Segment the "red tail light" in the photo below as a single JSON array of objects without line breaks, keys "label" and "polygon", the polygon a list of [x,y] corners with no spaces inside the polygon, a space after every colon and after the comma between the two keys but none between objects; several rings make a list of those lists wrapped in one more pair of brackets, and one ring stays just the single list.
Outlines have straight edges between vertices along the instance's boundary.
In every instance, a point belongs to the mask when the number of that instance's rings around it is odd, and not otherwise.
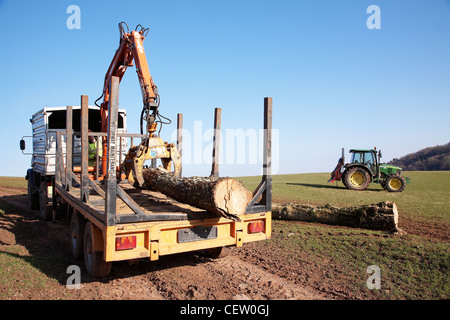
[{"label": "red tail light", "polygon": [[250,222],[248,225],[248,232],[249,234],[254,233],[264,232],[264,222],[265,221],[262,220],[258,221]]},{"label": "red tail light", "polygon": [[136,236],[122,236],[120,237],[116,237],[116,250],[118,251],[123,250],[132,249],[136,247]]}]

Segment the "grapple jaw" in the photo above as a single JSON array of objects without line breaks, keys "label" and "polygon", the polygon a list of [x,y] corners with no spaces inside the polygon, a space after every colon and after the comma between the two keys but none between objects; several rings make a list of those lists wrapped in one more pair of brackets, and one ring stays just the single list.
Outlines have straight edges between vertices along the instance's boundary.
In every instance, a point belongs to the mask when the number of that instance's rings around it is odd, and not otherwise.
[{"label": "grapple jaw", "polygon": [[[131,185],[138,189],[142,189],[144,185],[143,170],[145,161],[152,159],[161,159],[162,164],[164,169],[176,176],[180,176],[181,172],[181,158],[179,152],[174,144],[165,143],[160,137],[150,137],[143,140],[139,146],[133,146],[130,148],[124,161],[121,165],[128,181]],[[174,170],[171,172],[172,163]]]}]

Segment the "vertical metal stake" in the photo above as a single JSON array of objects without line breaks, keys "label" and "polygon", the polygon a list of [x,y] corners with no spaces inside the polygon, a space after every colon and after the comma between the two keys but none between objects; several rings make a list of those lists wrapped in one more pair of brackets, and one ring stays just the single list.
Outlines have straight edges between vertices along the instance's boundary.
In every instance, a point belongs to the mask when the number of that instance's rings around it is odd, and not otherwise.
[{"label": "vertical metal stake", "polygon": [[65,185],[65,189],[70,192],[72,185],[72,179],[71,175],[72,171],[73,155],[72,150],[73,152],[73,111],[72,106],[67,106],[66,115],[66,157],[65,180],[66,178]]},{"label": "vertical metal stake", "polygon": [[89,184],[88,161],[89,160],[88,141],[88,96],[82,94],[81,99],[81,116],[80,120],[81,124],[81,182],[81,191],[80,195],[81,201],[88,203],[89,201]]},{"label": "vertical metal stake", "polygon": [[100,143],[101,136],[97,136],[96,141],[96,153],[95,170],[95,176],[94,174],[95,180],[98,180],[99,174],[99,162],[100,160],[99,153],[101,149],[100,148],[102,147]]},{"label": "vertical metal stake", "polygon": [[122,172],[120,168],[121,168],[122,160],[122,136],[120,136],[119,139],[119,174],[118,181],[120,182],[122,179]]},{"label": "vertical metal stake", "polygon": [[115,224],[116,207],[117,173],[116,169],[117,153],[117,141],[118,119],[119,91],[119,77],[114,76],[111,78],[110,91],[110,99],[108,109],[108,122],[107,143],[107,147],[106,190],[105,201],[106,223],[107,226],[111,226]]},{"label": "vertical metal stake", "polygon": [[180,155],[181,162],[180,171],[180,177],[182,177],[182,139],[183,121],[183,114],[179,113],[177,115],[177,148]]},{"label": "vertical metal stake", "polygon": [[219,157],[220,141],[221,119],[221,108],[215,108],[214,125],[213,147],[212,160],[212,164],[211,177],[218,177],[219,175]]},{"label": "vertical metal stake", "polygon": [[59,184],[63,182],[63,161],[62,140],[62,132],[57,130],[56,135],[56,147],[55,168],[55,181]]},{"label": "vertical metal stake", "polygon": [[271,211],[272,203],[272,196],[271,192],[272,188],[272,178],[271,174],[272,156],[272,149],[271,145],[272,141],[272,98],[267,96],[264,100],[264,149],[263,178],[266,182],[266,189],[263,194],[263,198],[266,206],[266,211]]}]

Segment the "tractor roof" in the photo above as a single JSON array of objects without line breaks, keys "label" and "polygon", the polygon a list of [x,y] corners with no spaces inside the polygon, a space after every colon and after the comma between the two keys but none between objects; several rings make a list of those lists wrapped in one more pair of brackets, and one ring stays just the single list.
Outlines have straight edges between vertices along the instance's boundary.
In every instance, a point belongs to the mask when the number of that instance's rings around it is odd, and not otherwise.
[{"label": "tractor roof", "polygon": [[375,150],[373,149],[351,149],[350,148],[349,153],[358,152],[370,152]]}]

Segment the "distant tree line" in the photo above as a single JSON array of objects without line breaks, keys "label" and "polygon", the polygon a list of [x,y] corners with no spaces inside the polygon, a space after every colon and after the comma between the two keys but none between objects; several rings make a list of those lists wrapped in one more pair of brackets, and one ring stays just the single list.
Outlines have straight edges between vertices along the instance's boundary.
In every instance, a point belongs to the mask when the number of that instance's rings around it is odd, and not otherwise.
[{"label": "distant tree line", "polygon": [[429,147],[419,151],[407,155],[400,158],[395,158],[388,163],[400,167],[404,170],[409,171],[422,171],[445,170],[450,170],[450,143],[440,146],[433,147]]}]

